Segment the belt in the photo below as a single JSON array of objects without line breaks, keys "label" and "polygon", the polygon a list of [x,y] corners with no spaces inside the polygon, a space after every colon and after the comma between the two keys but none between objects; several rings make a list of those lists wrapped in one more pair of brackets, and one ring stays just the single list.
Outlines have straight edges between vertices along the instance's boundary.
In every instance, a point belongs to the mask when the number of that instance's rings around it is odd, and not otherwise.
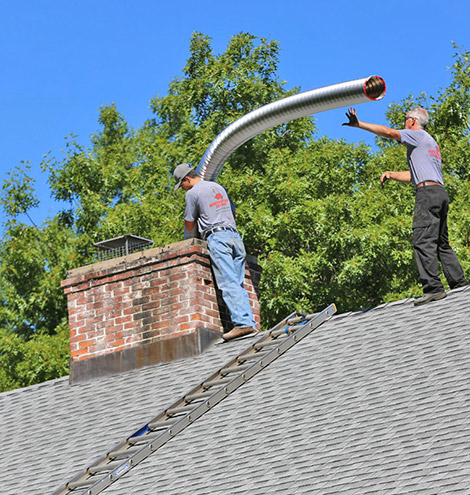
[{"label": "belt", "polygon": [[426,186],[439,186],[443,187],[443,185],[441,183],[433,181],[424,181],[420,183],[416,186],[418,188]]},{"label": "belt", "polygon": [[238,233],[236,229],[231,227],[215,227],[211,229],[205,232],[204,231],[203,238],[205,240],[211,235],[217,232],[222,231],[231,231],[237,233]]}]

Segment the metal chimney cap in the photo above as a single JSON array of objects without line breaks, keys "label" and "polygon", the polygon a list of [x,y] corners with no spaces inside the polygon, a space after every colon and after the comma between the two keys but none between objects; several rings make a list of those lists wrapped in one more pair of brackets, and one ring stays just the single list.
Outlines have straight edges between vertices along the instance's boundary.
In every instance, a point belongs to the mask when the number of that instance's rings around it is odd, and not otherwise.
[{"label": "metal chimney cap", "polygon": [[97,256],[99,261],[109,260],[110,259],[128,255],[137,251],[142,251],[152,245],[153,241],[145,238],[133,235],[125,235],[94,243],[95,248],[97,248]]},{"label": "metal chimney cap", "polygon": [[133,235],[125,235],[94,243],[93,245],[98,248],[103,249],[112,249],[119,248],[126,245],[126,241],[129,242],[129,241],[133,244],[146,245],[144,246],[152,245],[153,241],[145,238]]}]

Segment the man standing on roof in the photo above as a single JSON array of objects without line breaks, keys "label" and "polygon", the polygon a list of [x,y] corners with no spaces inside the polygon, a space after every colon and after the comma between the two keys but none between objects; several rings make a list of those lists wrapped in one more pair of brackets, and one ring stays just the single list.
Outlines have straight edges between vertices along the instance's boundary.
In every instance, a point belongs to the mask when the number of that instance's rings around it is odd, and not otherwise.
[{"label": "man standing on roof", "polygon": [[415,300],[414,305],[420,305],[446,297],[446,293],[439,277],[438,259],[441,262],[445,276],[451,289],[469,285],[462,268],[448,241],[447,218],[449,199],[443,181],[440,150],[436,142],[425,130],[429,120],[427,111],[422,108],[415,108],[407,113],[404,120],[404,130],[397,130],[381,125],[366,123],[358,120],[355,108],[350,108],[346,115],[350,121],[342,125],[360,128],[382,137],[396,140],[407,147],[407,159],[409,171],[385,171],[380,177],[382,188],[388,179],[406,183],[412,182],[416,190],[416,195],[413,222],[413,244],[420,281],[423,286],[423,295]]},{"label": "man standing on roof", "polygon": [[256,324],[253,317],[248,295],[243,285],[245,274],[245,262],[246,254],[243,242],[237,230],[232,205],[226,191],[220,184],[210,181],[204,181],[189,164],[184,163],[177,166],[173,173],[176,182],[175,191],[180,187],[186,191],[185,201],[186,205],[184,219],[185,230],[190,231],[196,226],[202,239],[207,240],[212,266],[218,288],[229,311],[234,328],[223,335],[224,340],[229,340],[256,332]]}]

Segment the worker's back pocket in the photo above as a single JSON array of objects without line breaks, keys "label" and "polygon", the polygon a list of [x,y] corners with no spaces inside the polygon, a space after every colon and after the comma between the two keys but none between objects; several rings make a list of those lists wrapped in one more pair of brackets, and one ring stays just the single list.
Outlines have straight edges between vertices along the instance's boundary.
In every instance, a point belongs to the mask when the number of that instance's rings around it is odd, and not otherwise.
[{"label": "worker's back pocket", "polygon": [[432,222],[432,215],[431,213],[427,195],[426,187],[418,188],[416,194],[414,212],[412,229],[428,227]]}]

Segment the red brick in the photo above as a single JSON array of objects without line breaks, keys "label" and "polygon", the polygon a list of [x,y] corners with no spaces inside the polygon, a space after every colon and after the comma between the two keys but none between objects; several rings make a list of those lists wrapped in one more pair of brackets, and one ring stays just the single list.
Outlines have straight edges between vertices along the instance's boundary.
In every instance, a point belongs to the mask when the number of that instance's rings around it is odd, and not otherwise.
[{"label": "red brick", "polygon": [[[197,324],[220,331],[221,322],[216,294],[205,244],[194,244],[173,251],[171,246],[156,255],[151,255],[68,279],[62,283],[68,302],[71,346],[74,360],[90,358],[94,355],[112,352],[158,338],[171,338],[195,331]],[[255,320],[259,322],[259,311],[255,289],[260,274],[247,269],[245,283],[254,311]]]},{"label": "red brick", "polygon": [[75,332],[79,333],[81,329],[85,327],[85,321],[79,322],[70,322],[69,320],[69,326],[70,330]]},{"label": "red brick", "polygon": [[129,288],[127,287],[122,287],[118,288],[115,288],[113,291],[113,295],[114,297],[129,293]]},{"label": "red brick", "polygon": [[71,357],[74,358],[84,355],[87,352],[83,350],[78,350],[76,351],[72,351],[71,353]]},{"label": "red brick", "polygon": [[124,324],[133,321],[132,317],[131,315],[127,315],[125,316],[119,317],[115,319],[115,324],[119,325],[120,324]]},{"label": "red brick", "polygon": [[170,280],[170,282],[175,282],[181,280],[187,279],[188,277],[188,275],[186,271],[182,271],[184,272],[178,272],[171,274],[169,278]]},{"label": "red brick", "polygon": [[112,352],[118,352],[124,350],[129,347],[130,346],[128,346],[124,344],[121,346],[117,347],[113,349],[112,348]]},{"label": "red brick", "polygon": [[84,349],[88,347],[89,347],[95,343],[95,341],[93,340],[87,340],[79,342],[79,349]]}]

